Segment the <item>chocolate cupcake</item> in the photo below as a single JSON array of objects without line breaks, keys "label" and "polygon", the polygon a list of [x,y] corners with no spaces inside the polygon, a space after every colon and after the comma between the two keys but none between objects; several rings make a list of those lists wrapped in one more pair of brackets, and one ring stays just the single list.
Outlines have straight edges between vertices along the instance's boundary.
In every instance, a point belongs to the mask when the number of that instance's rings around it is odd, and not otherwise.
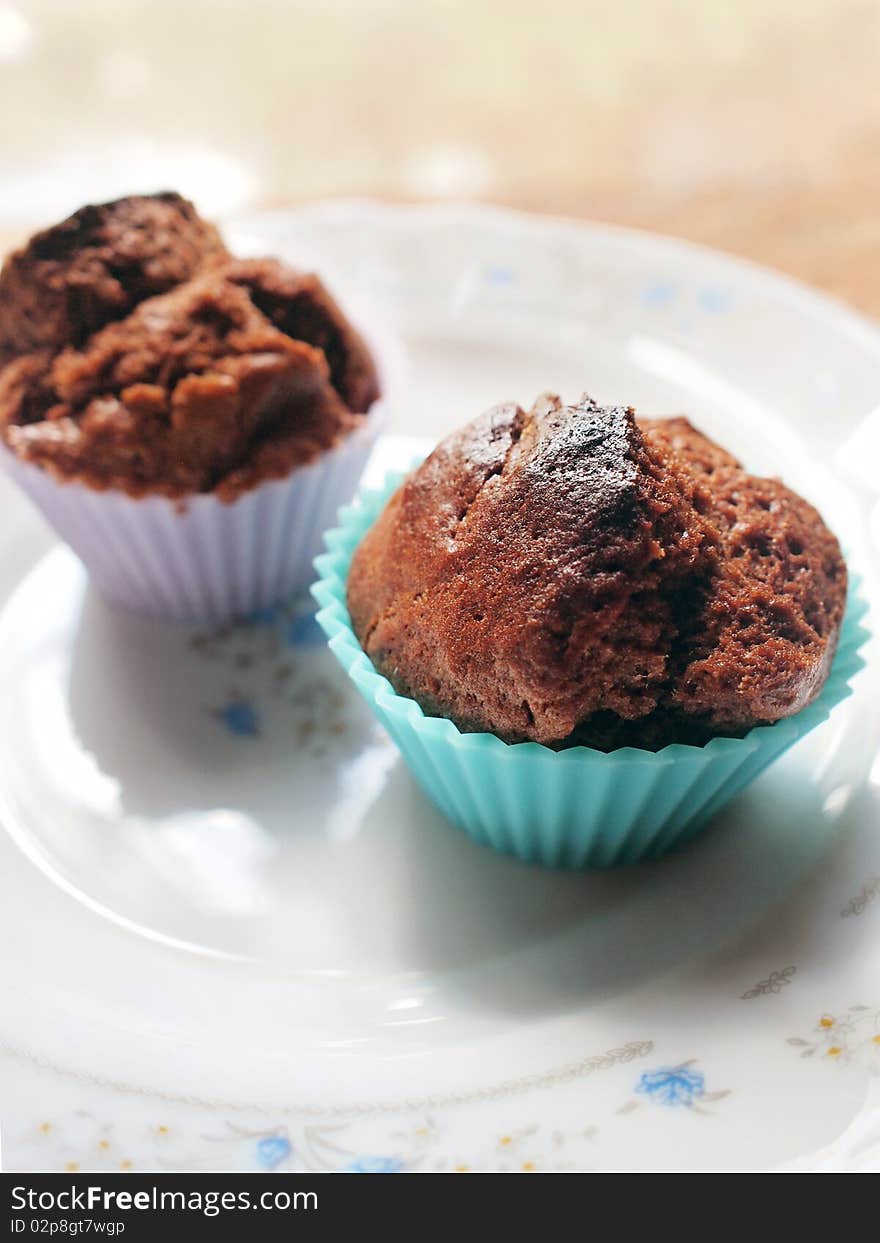
[{"label": "chocolate cupcake", "polygon": [[373,663],[401,693],[417,700],[428,714],[449,717],[463,730],[486,730],[510,742],[533,740],[549,745],[652,746],[734,735],[791,714],[815,698],[830,668],[846,599],[846,569],[838,544],[814,509],[778,481],[756,479],[682,419],[637,423],[631,409],[598,407],[586,397],[574,408],[548,397],[527,414],[513,406],[496,408],[445,441],[393,498],[352,559],[347,600],[355,632]]},{"label": "chocolate cupcake", "polygon": [[371,351],[315,275],[297,272],[272,259],[236,260],[227,252],[215,230],[177,195],[158,195],[85,208],[8,258],[0,277],[0,427],[9,469],[88,566],[96,585],[111,601],[145,614],[182,620],[219,621],[245,615],[307,587],[320,533],[353,490],[375,436],[380,384]]},{"label": "chocolate cupcake", "polygon": [[515,405],[497,407],[450,437],[381,505],[348,514],[344,536],[334,536],[318,595],[335,649],[400,744],[425,786],[450,817],[482,840],[545,863],[606,863],[640,858],[682,840],[825,712],[847,685],[838,678],[827,698],[823,693],[839,642],[847,597],[847,571],[838,543],[813,507],[777,480],[758,479],[683,419],[638,420],[628,407],[601,408],[585,397],[574,407],[548,395],[527,413]]}]

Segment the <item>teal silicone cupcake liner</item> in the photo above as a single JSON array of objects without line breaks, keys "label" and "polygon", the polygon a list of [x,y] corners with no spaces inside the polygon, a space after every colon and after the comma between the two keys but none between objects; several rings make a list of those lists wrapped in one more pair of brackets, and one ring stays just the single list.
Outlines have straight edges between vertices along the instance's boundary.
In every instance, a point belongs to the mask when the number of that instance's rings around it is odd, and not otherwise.
[{"label": "teal silicone cupcake liner", "polygon": [[415,778],[444,815],[478,842],[531,863],[572,868],[617,866],[657,857],[693,838],[723,806],[736,796],[774,760],[826,718],[834,707],[851,693],[849,682],[865,664],[858,652],[869,634],[860,621],[868,609],[852,581],[845,619],[832,670],[818,699],[795,716],[751,731],[741,739],[718,737],[701,747],[673,743],[656,753],[628,747],[607,754],[582,746],[556,751],[536,743],[508,744],[489,733],[463,733],[448,719],[426,716],[416,701],[397,694],[388,680],[377,672],[353,633],[346,603],[346,579],[354,550],[404,476],[400,473],[387,477],[382,489],[362,492],[353,504],[340,510],[339,526],[324,537],[328,551],[314,562],[320,577],[311,590],[321,608],[316,618],[329,639],[330,648],[400,750]]}]

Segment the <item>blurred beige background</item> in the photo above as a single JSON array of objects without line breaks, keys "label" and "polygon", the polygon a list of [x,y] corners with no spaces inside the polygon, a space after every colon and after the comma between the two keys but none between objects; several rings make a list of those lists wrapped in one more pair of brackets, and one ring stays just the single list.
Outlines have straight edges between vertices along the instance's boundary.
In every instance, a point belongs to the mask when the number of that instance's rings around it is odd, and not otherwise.
[{"label": "blurred beige background", "polygon": [[434,0],[0,0],[0,247],[83,203],[139,189],[178,187],[215,215],[333,195],[490,200],[536,210],[623,222],[686,236],[771,263],[880,314],[880,292],[872,274],[880,236],[876,204],[880,190],[880,4],[874,0],[539,0]]}]

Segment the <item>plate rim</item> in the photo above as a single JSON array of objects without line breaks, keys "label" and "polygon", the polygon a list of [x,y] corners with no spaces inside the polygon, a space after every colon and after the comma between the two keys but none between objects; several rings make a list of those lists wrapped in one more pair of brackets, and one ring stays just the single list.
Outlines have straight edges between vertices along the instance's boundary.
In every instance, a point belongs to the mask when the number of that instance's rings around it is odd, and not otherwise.
[{"label": "plate rim", "polygon": [[660,252],[685,253],[702,260],[723,264],[752,280],[770,286],[782,299],[808,304],[814,313],[835,323],[839,329],[870,352],[880,366],[880,322],[819,287],[764,263],[715,246],[651,229],[559,213],[545,213],[476,200],[409,202],[394,201],[368,196],[331,196],[285,207],[269,208],[221,217],[220,226],[230,233],[250,231],[252,223],[296,218],[367,216],[376,219],[433,219],[454,221],[475,219],[531,231],[541,228],[560,229],[574,235],[587,234]]},{"label": "plate rim", "polygon": [[[558,215],[549,215],[479,203],[402,204],[367,198],[329,199],[232,217],[222,223],[230,232],[247,222],[250,229],[259,222],[336,217],[342,220],[358,215],[392,221],[396,219],[449,223],[478,220],[490,226],[495,221],[524,231],[563,229],[573,237],[588,234],[600,242],[604,237],[648,253],[691,256],[702,262],[721,265],[772,292],[795,311],[826,322],[836,334],[842,334],[869,357],[880,378],[880,327],[863,313],[800,280],[730,252],[653,231]],[[2,1041],[0,1051],[20,1057],[63,1075],[140,1096],[147,1094],[187,1103],[198,1098],[147,1092],[135,1082],[123,1084],[55,1064],[28,1050],[14,1049]],[[201,1100],[199,1104],[215,1107],[218,1102]],[[285,1113],[283,1104],[272,1112]]]}]

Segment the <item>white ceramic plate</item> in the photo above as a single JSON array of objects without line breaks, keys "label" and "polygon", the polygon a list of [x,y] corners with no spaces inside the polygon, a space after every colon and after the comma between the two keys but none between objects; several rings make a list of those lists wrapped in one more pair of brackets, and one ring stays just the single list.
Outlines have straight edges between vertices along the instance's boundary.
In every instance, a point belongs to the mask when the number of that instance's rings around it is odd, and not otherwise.
[{"label": "white ceramic plate", "polygon": [[[852,698],[738,800],[700,842],[663,862],[613,874],[559,874],[530,869],[474,846],[427,805],[323,645],[305,603],[227,633],[168,629],[111,613],[90,593],[79,565],[5,483],[0,541],[0,938],[3,942],[0,1113],[6,1168],[527,1169],[735,1169],[875,1164],[880,1158],[876,1071],[880,1066],[880,876],[877,660],[872,645]],[[393,428],[370,468],[375,478],[493,402],[529,402],[543,389],[633,404],[646,414],[686,412],[759,471],[778,472],[817,503],[843,539],[877,609],[877,476],[880,339],[868,324],[794,284],[720,255],[648,236],[477,209],[416,209],[347,204],[244,220],[234,232],[238,244],[314,265],[352,306],[375,307],[401,341],[405,368],[391,393]]]}]

